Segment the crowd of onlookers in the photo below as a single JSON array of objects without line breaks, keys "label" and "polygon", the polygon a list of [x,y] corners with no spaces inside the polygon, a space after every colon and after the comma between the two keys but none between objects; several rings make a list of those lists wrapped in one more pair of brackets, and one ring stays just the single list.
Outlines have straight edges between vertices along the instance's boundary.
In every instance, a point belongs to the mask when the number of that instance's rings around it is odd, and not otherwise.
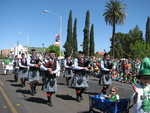
[{"label": "crowd of onlookers", "polygon": [[[138,82],[137,77],[138,72],[139,72],[141,61],[138,59],[134,59],[136,60],[121,58],[123,59],[111,59],[110,63],[112,64],[112,69],[111,76],[112,74],[112,79],[118,81],[125,83],[136,84],[134,83]],[[100,67],[101,65],[100,64],[102,59],[100,58],[92,57],[87,59],[90,61],[90,65],[89,68],[91,71],[91,76],[97,77],[100,78],[101,76],[101,67]]]}]

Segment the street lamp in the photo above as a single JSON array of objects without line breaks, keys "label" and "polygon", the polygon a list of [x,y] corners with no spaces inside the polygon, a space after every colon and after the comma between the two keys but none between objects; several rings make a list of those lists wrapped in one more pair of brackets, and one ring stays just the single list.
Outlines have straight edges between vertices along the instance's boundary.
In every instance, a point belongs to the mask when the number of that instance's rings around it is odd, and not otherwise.
[{"label": "street lamp", "polygon": [[63,20],[61,15],[59,15],[56,13],[49,10],[44,10],[40,13],[41,15],[46,14],[51,14],[59,18],[59,29],[60,41],[59,39],[60,45],[59,44],[60,47],[59,56],[61,56],[61,47],[62,49],[61,45],[62,31],[62,22]]},{"label": "street lamp", "polygon": [[45,44],[43,42],[42,44],[43,56],[45,52]]}]

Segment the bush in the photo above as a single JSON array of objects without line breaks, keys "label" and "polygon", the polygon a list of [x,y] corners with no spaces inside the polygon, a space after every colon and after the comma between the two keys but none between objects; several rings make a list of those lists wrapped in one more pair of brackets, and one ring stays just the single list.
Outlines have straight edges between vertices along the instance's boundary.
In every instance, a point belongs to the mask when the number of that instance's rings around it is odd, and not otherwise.
[{"label": "bush", "polygon": [[46,49],[46,52],[56,51],[55,52],[58,57],[60,54],[60,47],[59,46],[51,45]]}]

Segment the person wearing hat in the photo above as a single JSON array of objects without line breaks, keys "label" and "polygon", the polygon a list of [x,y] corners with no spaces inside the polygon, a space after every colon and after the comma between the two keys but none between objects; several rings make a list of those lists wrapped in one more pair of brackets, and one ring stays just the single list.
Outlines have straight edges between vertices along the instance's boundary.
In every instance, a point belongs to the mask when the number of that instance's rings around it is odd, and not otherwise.
[{"label": "person wearing hat", "polygon": [[31,90],[31,94],[34,95],[36,92],[36,87],[38,84],[40,79],[39,74],[39,68],[40,64],[39,66],[40,60],[37,56],[35,49],[32,49],[31,52],[31,57],[29,57],[27,61],[27,65],[29,66],[29,73],[28,77],[30,85]]},{"label": "person wearing hat", "polygon": [[141,64],[141,65],[138,76],[139,82],[139,83],[134,86],[133,85],[134,92],[133,99],[132,97],[133,103],[133,113],[150,113],[150,58],[146,57],[147,58],[144,58]]},{"label": "person wearing hat", "polygon": [[52,96],[57,90],[57,83],[56,74],[60,71],[60,67],[56,56],[56,52],[54,51],[50,51],[47,59],[40,67],[40,69],[44,71],[45,73],[45,77],[43,85],[44,85],[43,88],[43,89],[46,93],[47,99],[48,99],[47,103],[49,106],[53,106],[52,101]]}]

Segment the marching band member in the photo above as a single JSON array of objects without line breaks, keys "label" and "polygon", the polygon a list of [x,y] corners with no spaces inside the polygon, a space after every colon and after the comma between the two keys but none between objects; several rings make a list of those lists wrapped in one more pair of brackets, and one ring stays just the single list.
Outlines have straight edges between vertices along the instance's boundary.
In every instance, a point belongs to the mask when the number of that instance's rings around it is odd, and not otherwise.
[{"label": "marching band member", "polygon": [[100,78],[100,85],[103,85],[103,89],[101,90],[105,89],[108,89],[109,87],[110,84],[111,86],[112,80],[111,74],[113,66],[111,61],[110,58],[109,54],[107,52],[106,54],[105,52],[104,57],[101,61],[100,65],[101,73],[102,74]]},{"label": "marching band member", "polygon": [[50,51],[49,55],[49,59],[47,59],[47,61],[43,64],[40,66],[40,69],[45,71],[45,77],[43,90],[46,92],[47,98],[48,99],[47,104],[50,106],[52,106],[52,95],[56,92],[57,88],[57,83],[56,74],[60,71],[60,67],[58,61],[57,62],[55,51]]},{"label": "marching band member", "polygon": [[87,75],[88,67],[87,69],[88,65],[84,57],[84,54],[81,52],[79,52],[79,56],[78,59],[75,59],[73,69],[75,74],[74,74],[72,86],[75,88],[76,92],[76,98],[79,103],[81,100],[83,100],[82,94],[84,91],[88,86],[88,79]]},{"label": "marching band member", "polygon": [[40,64],[39,66],[40,61],[41,60],[37,57],[35,49],[30,50],[32,51],[32,53],[31,57],[27,60],[27,64],[29,67],[29,80],[31,89],[31,93],[33,96],[36,92],[36,87],[40,79],[39,74],[39,68]]},{"label": "marching band member", "polygon": [[16,83],[18,80],[19,67],[19,60],[18,55],[16,55],[13,61],[13,65],[14,73],[14,79]]},{"label": "marching band member", "polygon": [[21,82],[22,86],[25,87],[25,82],[27,81],[28,77],[28,69],[27,62],[27,58],[25,58],[25,54],[23,52],[21,55],[21,59],[19,61],[19,68],[20,74],[19,75]]},{"label": "marching band member", "polygon": [[71,56],[66,56],[66,59],[64,60],[65,74],[65,75],[67,86],[69,86],[69,81],[73,76],[72,68],[73,62],[71,58]]}]

